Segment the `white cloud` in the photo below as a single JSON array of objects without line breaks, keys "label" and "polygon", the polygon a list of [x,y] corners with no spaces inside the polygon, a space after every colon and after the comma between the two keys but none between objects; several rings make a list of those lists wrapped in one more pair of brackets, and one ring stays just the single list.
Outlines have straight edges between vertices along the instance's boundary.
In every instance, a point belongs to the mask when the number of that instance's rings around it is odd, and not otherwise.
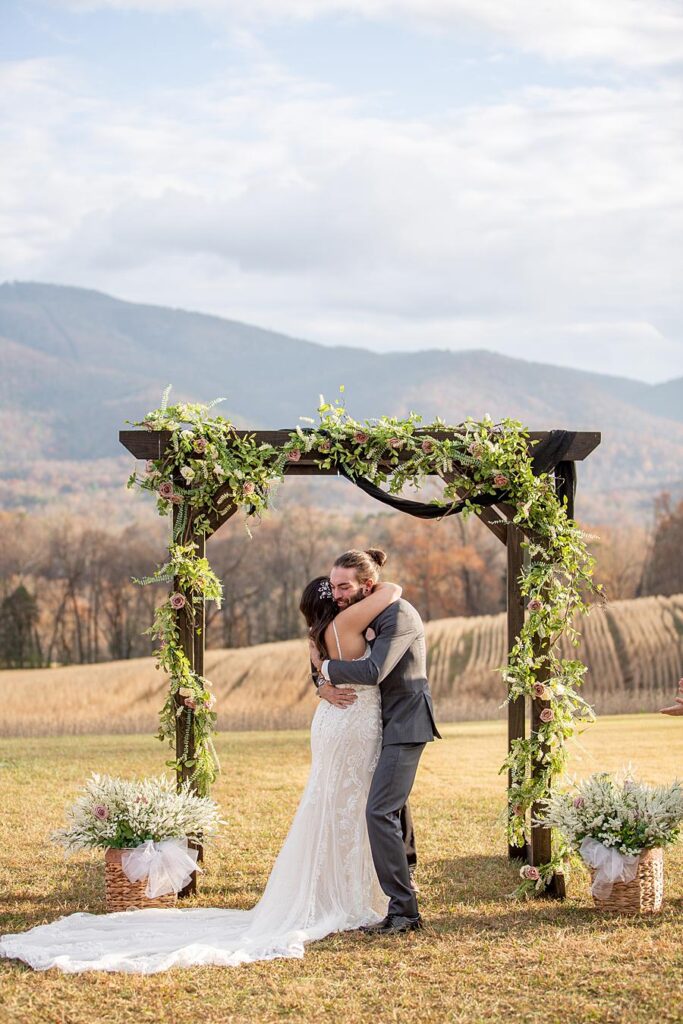
[{"label": "white cloud", "polygon": [[256,24],[292,20],[313,20],[332,15],[345,15],[374,21],[403,20],[414,26],[449,31],[471,28],[485,31],[525,52],[536,53],[552,60],[606,62],[629,67],[657,66],[683,60],[683,11],[678,0],[509,0],[249,0],[248,4],[242,0],[53,0],[58,5],[81,11],[107,8],[150,11],[160,13],[182,10],[201,12],[215,20]]},{"label": "white cloud", "polygon": [[18,61],[2,70],[0,81],[6,159],[0,169],[0,227],[4,238],[2,276],[84,284],[130,298],[210,311],[330,343],[357,343],[379,348],[484,347],[533,358],[658,379],[682,374],[679,240],[683,221],[681,86],[669,78],[640,86],[521,90],[501,102],[455,108],[423,121],[369,116],[364,104],[261,63],[253,75],[122,103],[91,96],[88,83],[60,61]]}]

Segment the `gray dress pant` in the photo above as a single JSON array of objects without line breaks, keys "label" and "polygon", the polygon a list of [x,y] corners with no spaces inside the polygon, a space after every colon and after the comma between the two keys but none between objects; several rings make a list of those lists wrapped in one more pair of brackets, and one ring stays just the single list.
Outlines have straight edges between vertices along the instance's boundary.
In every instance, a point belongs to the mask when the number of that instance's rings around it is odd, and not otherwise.
[{"label": "gray dress pant", "polygon": [[375,869],[382,889],[389,899],[388,914],[402,916],[412,919],[418,918],[417,900],[411,884],[406,848],[401,826],[401,811],[407,800],[413,785],[419,760],[426,743],[412,744],[393,744],[383,747],[371,784],[366,811],[369,838]]}]

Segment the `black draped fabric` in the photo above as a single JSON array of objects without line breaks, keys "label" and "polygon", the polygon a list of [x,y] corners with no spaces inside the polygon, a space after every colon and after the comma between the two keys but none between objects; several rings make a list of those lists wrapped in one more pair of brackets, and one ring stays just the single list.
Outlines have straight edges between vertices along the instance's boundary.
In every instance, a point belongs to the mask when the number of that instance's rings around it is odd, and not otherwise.
[{"label": "black draped fabric", "polygon": [[[371,482],[364,478],[352,476],[343,465],[339,465],[339,472],[367,494],[380,502],[405,513],[421,519],[437,519],[460,513],[466,505],[464,501],[446,505],[420,502],[390,494]],[[502,499],[502,491],[495,494],[488,494],[470,499],[481,506],[490,506]]]},{"label": "black draped fabric", "polygon": [[[557,482],[558,496],[567,498],[569,515],[573,517],[573,505],[576,482],[573,462],[563,461],[563,457],[569,449],[576,435],[574,431],[552,430],[546,439],[538,443],[532,450],[532,462],[533,472],[537,475],[550,472],[557,467],[561,472]],[[352,476],[344,466],[339,465],[339,472],[371,497],[395,509],[421,519],[438,519],[459,513],[465,508],[466,502],[462,501],[452,504],[437,504],[420,502],[390,494],[366,479]],[[500,490],[492,494],[475,495],[468,498],[471,502],[483,507],[490,506],[506,499],[506,491]]]},{"label": "black draped fabric", "polygon": [[570,518],[574,519],[574,504],[576,489],[576,466],[574,462],[566,461],[562,461],[555,467],[555,481],[557,494],[561,501],[566,500],[567,513]]}]

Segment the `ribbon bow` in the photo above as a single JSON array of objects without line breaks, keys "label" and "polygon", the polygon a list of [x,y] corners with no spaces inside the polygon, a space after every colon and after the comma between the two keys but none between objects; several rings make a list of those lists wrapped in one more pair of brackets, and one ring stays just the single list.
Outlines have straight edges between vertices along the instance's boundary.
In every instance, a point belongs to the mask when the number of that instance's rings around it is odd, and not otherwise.
[{"label": "ribbon bow", "polygon": [[591,889],[593,896],[604,899],[610,896],[614,884],[618,882],[629,883],[637,876],[640,855],[622,854],[616,849],[608,847],[591,837],[586,837],[581,844],[579,852],[583,859],[595,872]]},{"label": "ribbon bow", "polygon": [[197,866],[198,850],[188,848],[187,838],[181,839],[168,839],[160,842],[146,841],[137,847],[123,852],[121,861],[122,869],[131,882],[141,881],[147,877],[146,896],[152,898],[180,891],[189,881],[193,872],[203,870]]}]

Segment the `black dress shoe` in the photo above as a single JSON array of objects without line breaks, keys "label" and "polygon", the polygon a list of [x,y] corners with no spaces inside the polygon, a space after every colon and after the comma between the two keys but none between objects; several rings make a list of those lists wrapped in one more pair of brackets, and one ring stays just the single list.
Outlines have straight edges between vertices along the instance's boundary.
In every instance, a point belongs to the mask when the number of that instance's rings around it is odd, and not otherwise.
[{"label": "black dress shoe", "polygon": [[410,918],[399,915],[389,915],[375,925],[363,926],[360,930],[367,934],[376,935],[400,934],[421,929],[422,927],[422,920],[420,916],[416,918]]}]

